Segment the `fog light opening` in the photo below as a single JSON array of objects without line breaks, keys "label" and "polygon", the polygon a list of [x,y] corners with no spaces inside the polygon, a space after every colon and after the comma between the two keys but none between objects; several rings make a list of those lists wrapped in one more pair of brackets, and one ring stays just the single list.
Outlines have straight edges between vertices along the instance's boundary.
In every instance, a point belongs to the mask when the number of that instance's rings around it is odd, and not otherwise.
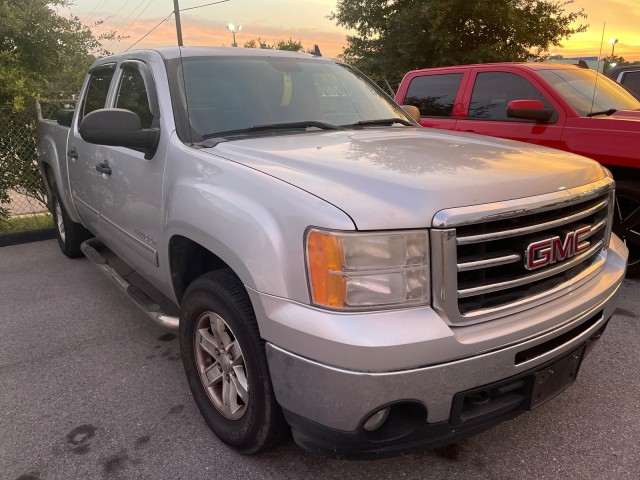
[{"label": "fog light opening", "polygon": [[372,432],[380,428],[385,422],[389,415],[390,409],[391,408],[387,407],[380,410],[373,414],[365,423],[363,427],[365,431]]}]

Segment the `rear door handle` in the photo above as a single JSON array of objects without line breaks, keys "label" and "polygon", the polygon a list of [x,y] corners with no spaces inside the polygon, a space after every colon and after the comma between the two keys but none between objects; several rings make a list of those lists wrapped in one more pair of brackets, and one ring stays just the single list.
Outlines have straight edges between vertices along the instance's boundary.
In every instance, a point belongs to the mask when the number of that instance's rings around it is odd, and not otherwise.
[{"label": "rear door handle", "polygon": [[69,149],[67,153],[68,156],[73,159],[77,159],[78,158],[78,154],[76,149],[77,148],[73,147]]},{"label": "rear door handle", "polygon": [[107,175],[111,175],[112,174],[112,170],[107,162],[103,162],[96,165],[95,169],[99,172]]}]

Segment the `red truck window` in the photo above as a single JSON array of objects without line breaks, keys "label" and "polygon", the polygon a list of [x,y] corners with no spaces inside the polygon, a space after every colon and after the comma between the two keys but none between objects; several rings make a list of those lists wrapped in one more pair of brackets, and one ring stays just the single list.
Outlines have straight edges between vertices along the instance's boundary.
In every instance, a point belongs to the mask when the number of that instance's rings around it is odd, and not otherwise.
[{"label": "red truck window", "polygon": [[539,75],[549,83],[558,93],[564,97],[581,116],[585,116],[591,112],[603,111],[608,109],[623,110],[637,110],[640,106],[638,100],[634,95],[622,88],[614,81],[592,70],[583,69],[567,70],[551,70],[539,70]]},{"label": "red truck window", "polygon": [[541,100],[545,108],[554,109],[536,87],[524,78],[516,74],[507,72],[482,72],[477,75],[470,103],[468,116],[471,118],[510,121],[514,120],[507,117],[507,106],[511,100]]},{"label": "red truck window", "polygon": [[453,110],[457,93],[463,76],[460,72],[453,74],[447,74],[420,76],[413,78],[409,85],[405,99],[403,104],[416,106],[420,111],[421,116],[434,117],[451,117]]}]

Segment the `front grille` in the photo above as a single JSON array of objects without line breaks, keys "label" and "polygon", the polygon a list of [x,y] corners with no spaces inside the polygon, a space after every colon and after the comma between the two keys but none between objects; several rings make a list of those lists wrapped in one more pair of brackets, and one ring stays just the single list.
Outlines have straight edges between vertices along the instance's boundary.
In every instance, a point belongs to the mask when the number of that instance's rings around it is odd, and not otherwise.
[{"label": "front grille", "polygon": [[[435,228],[431,231],[434,262],[434,306],[442,311],[451,324],[464,325],[492,319],[525,309],[561,295],[578,284],[587,280],[603,264],[610,235],[610,216],[613,199],[612,181],[608,179],[588,187],[560,192],[539,197],[495,204],[445,210],[436,215],[434,226],[440,223],[449,228]],[[541,268],[527,269],[526,253],[528,245],[548,241],[556,236],[558,260]],[[578,253],[563,257],[572,244],[568,239],[575,231],[581,231]],[[545,253],[538,251],[535,258]]]}]

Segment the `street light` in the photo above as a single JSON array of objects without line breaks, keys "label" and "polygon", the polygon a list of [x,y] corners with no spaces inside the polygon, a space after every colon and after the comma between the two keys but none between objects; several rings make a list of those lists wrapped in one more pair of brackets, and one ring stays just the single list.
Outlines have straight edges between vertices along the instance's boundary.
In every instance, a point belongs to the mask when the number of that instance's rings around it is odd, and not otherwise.
[{"label": "street light", "polygon": [[614,56],[615,44],[619,43],[617,38],[611,38],[609,41],[610,44],[612,44],[612,50],[611,57],[613,58]]},{"label": "street light", "polygon": [[235,36],[237,32],[241,31],[242,27],[241,25],[237,25],[237,26],[232,23],[227,24],[227,29],[231,32],[233,36],[233,40],[232,47],[237,47],[236,39]]}]

